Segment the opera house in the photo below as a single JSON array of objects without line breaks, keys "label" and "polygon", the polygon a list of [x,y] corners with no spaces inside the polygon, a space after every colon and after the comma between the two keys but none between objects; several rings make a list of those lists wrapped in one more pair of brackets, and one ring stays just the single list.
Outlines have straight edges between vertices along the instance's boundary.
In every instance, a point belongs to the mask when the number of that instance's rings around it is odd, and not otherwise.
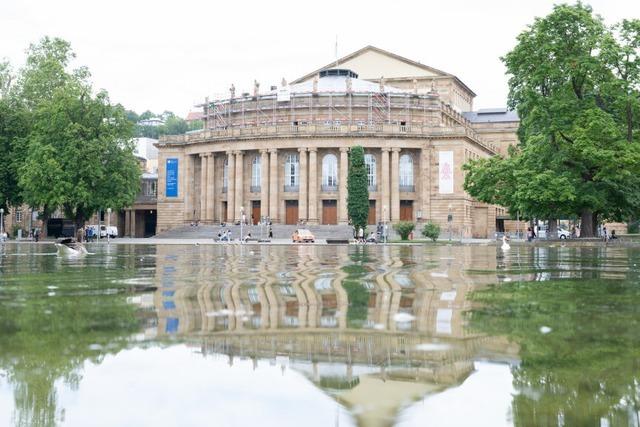
[{"label": "opera house", "polygon": [[504,208],[477,202],[463,190],[464,172],[461,166],[469,160],[506,152],[508,146],[517,142],[518,115],[505,109],[473,111],[474,92],[456,76],[372,46],[368,46],[304,76],[265,88],[255,81],[252,93],[237,93],[232,85],[227,99],[206,100],[203,105],[204,129],[184,135],[166,136],[159,141],[159,167],[157,233],[195,221],[207,224],[239,221],[243,214],[254,223],[268,217],[274,224],[347,224],[347,180],[349,148],[356,145],[364,147],[368,176],[370,207],[369,223],[407,221],[419,223],[433,221],[465,237],[492,237],[496,230],[503,231],[507,217]]}]

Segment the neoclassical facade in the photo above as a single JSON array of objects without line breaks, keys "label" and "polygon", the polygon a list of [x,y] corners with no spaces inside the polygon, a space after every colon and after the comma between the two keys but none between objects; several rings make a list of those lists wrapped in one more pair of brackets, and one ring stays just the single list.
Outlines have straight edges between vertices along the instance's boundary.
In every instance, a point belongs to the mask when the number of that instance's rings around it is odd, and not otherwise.
[{"label": "neoclassical facade", "polygon": [[468,160],[497,154],[516,141],[517,116],[505,110],[472,111],[474,93],[455,76],[376,48],[369,46],[288,84],[284,81],[263,91],[256,82],[252,93],[236,94],[232,85],[228,99],[206,101],[203,105],[204,130],[184,135],[162,137],[159,144],[158,209],[158,232],[192,222],[213,223],[238,221],[243,217],[256,223],[265,216],[275,223],[345,224],[349,221],[346,204],[349,149],[357,144],[364,147],[369,182],[370,222],[407,220],[417,222],[434,221],[462,236],[486,237],[492,235],[505,213],[503,209],[474,201],[463,189],[464,174],[462,166]]}]

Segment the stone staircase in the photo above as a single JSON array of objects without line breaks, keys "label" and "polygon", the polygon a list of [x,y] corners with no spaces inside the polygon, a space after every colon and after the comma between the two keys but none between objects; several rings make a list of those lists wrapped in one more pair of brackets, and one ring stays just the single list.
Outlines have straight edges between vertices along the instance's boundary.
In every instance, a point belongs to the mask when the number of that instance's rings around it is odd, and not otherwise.
[{"label": "stone staircase", "polygon": [[[318,240],[348,240],[353,238],[353,234],[352,227],[347,225],[308,225],[303,227],[294,225],[272,224],[273,239],[290,239],[296,228],[305,228],[310,230]],[[228,225],[224,227],[217,225],[207,225],[191,226],[187,225],[174,228],[158,234],[154,237],[160,238],[191,239],[198,239],[217,238],[218,231],[225,230],[230,230],[233,239],[239,239],[241,226],[237,225]],[[251,233],[252,238],[257,239],[261,238],[261,226],[243,226],[242,229],[243,234]],[[262,226],[262,237],[266,239],[268,236],[268,226]]]}]

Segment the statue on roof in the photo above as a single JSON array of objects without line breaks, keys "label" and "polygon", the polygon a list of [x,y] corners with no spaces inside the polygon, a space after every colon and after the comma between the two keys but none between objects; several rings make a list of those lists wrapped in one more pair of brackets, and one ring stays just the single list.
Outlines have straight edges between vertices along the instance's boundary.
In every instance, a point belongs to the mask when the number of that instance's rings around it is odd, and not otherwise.
[{"label": "statue on roof", "polygon": [[287,83],[284,77],[283,77],[281,82],[281,86],[284,87],[288,86],[287,85]]},{"label": "statue on roof", "polygon": [[254,97],[257,97],[259,93],[259,89],[260,83],[256,80],[254,80]]},{"label": "statue on roof", "polygon": [[234,84],[232,84],[229,90],[230,92],[230,97],[231,99],[235,98],[235,88]]}]

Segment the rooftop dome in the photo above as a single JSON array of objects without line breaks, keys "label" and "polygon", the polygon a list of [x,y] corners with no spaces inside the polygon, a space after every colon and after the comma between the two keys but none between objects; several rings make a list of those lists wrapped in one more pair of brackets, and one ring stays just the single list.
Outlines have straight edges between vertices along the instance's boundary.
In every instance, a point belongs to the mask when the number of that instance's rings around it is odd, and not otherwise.
[{"label": "rooftop dome", "polygon": [[[343,93],[347,92],[347,80],[351,81],[351,91],[355,93],[380,93],[380,84],[372,82],[366,80],[358,79],[358,74],[348,69],[327,69],[319,72],[317,83],[317,93]],[[295,84],[289,86],[290,93],[310,93],[314,92],[314,79]],[[384,85],[384,93],[409,93],[408,91],[390,86]]]}]

